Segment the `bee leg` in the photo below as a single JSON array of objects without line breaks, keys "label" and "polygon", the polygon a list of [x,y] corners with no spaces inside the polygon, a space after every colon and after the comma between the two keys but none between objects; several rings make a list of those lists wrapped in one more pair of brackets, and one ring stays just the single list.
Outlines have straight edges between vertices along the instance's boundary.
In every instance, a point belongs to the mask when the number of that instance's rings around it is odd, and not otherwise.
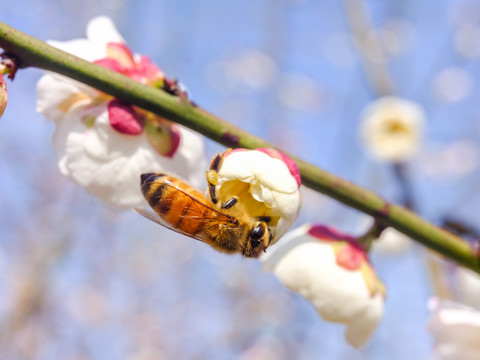
[{"label": "bee leg", "polygon": [[216,187],[218,179],[216,170],[209,170],[207,173],[207,179],[209,191],[210,196],[213,203],[215,204],[219,201],[218,200],[216,196]]},{"label": "bee leg", "polygon": [[216,194],[216,187],[218,180],[218,174],[217,172],[220,166],[220,164],[223,158],[220,154],[217,154],[213,160],[210,166],[210,170],[208,171],[207,172],[207,180],[209,189],[209,193],[212,201],[215,205],[218,201]]},{"label": "bee leg", "polygon": [[213,204],[216,204],[218,201],[217,197],[216,199],[215,189],[215,185],[211,184],[209,184],[209,191],[211,199]]},{"label": "bee leg", "polygon": [[226,202],[222,204],[221,208],[224,209],[228,209],[232,207],[237,203],[238,199],[238,197],[234,196],[226,201]]}]

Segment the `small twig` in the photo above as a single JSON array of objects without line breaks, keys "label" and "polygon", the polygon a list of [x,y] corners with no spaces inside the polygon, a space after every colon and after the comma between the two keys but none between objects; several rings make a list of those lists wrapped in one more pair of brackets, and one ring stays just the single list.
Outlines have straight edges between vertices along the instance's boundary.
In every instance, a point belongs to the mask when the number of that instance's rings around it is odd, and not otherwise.
[{"label": "small twig", "polygon": [[359,244],[361,244],[364,249],[368,252],[370,249],[373,242],[379,238],[382,233],[387,227],[385,224],[377,220],[375,220],[371,227],[364,234],[360,236],[356,239]]}]

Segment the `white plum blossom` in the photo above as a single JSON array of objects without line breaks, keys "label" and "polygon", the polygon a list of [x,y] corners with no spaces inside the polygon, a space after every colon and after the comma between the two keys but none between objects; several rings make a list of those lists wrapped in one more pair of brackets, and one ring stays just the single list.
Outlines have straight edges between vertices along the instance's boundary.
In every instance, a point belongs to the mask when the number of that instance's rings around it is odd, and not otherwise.
[{"label": "white plum blossom", "polygon": [[360,133],[364,145],[370,154],[377,160],[389,162],[402,162],[408,160],[414,156],[419,149],[423,125],[425,121],[425,114],[422,108],[416,103],[402,98],[389,96],[377,99],[368,105],[364,110],[361,118]]},{"label": "white plum blossom", "polygon": [[291,290],[300,294],[311,302],[321,317],[327,321],[346,324],[345,336],[347,341],[356,348],[360,347],[368,341],[376,328],[383,314],[385,291],[383,284],[378,280],[372,267],[368,261],[364,250],[351,236],[340,233],[333,229],[320,225],[305,225],[286,234],[279,244],[271,248],[261,258],[265,270],[273,272],[284,285]]},{"label": "white plum blossom", "polygon": [[[59,169],[63,175],[71,179],[108,204],[118,208],[125,209],[143,205],[145,201],[140,191],[140,174],[150,172],[165,172],[184,179],[195,186],[200,185],[206,165],[204,143],[200,136],[185,128],[83,84],[59,75],[49,73],[41,77],[37,86],[37,110],[55,123],[56,127],[53,137],[53,144],[57,153]],[[160,88],[164,87],[167,81],[162,71],[146,57],[133,54],[127,46],[111,20],[106,17],[98,17],[91,20],[87,27],[87,38],[64,42],[50,41],[53,46],[120,73],[144,84]]]},{"label": "white plum blossom", "polygon": [[475,360],[479,358],[480,350],[480,312],[467,306],[449,301],[432,298],[429,303],[429,308],[433,312],[428,324],[428,328],[434,339],[435,344],[434,353],[436,359],[445,360]]},{"label": "white plum blossom", "polygon": [[[222,155],[222,160],[216,173],[213,184],[220,200],[226,200],[234,196],[238,197],[237,207],[242,207],[249,216],[254,218],[269,217],[268,225],[272,234],[270,245],[275,243],[290,227],[297,217],[301,203],[301,195],[299,189],[301,182],[299,171],[294,161],[284,154],[274,149],[261,148],[256,150],[238,149],[225,151]],[[207,197],[211,200],[210,194],[207,190]]]}]

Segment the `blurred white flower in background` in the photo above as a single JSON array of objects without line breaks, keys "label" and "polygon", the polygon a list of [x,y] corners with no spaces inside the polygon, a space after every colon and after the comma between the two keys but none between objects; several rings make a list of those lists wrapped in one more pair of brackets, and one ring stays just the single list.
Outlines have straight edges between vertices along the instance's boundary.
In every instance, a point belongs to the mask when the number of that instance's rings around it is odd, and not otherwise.
[{"label": "blurred white flower in background", "polygon": [[278,70],[274,59],[264,52],[254,49],[246,49],[237,53],[225,55],[223,58],[208,65],[205,74],[208,82],[220,91],[225,91],[225,88],[233,89],[245,87],[246,86],[254,90],[261,90],[270,86],[276,75]]},{"label": "blurred white flower in background", "polygon": [[459,139],[447,144],[434,143],[430,142],[423,147],[422,151],[412,163],[412,175],[421,178],[425,176],[432,177],[442,180],[448,180],[452,181],[466,176],[472,173],[478,167],[480,160],[480,149],[476,141],[468,139]]},{"label": "blurred white flower in background", "polygon": [[261,258],[265,270],[273,272],[287,288],[302,295],[311,302],[321,317],[327,321],[345,324],[347,328],[345,334],[347,341],[353,346],[358,348],[366,343],[373,333],[382,317],[385,295],[385,289],[367,259],[366,254],[353,238],[321,225],[305,225],[286,234],[279,244],[269,249]]},{"label": "blurred white flower in background", "polygon": [[449,67],[439,72],[435,77],[433,81],[433,93],[442,101],[451,103],[460,101],[467,97],[473,91],[474,81],[472,75],[464,69],[457,67]]},{"label": "blurred white flower in background", "polygon": [[324,108],[328,100],[326,92],[321,87],[315,80],[301,73],[290,72],[282,76],[280,80],[280,84],[278,90],[278,97],[284,105],[297,110],[309,111],[314,113]]},{"label": "blurred white flower in background", "polygon": [[374,158],[381,161],[394,162],[402,162],[408,160],[414,156],[419,148],[422,135],[422,131],[425,120],[425,114],[423,110],[417,103],[402,98],[389,96],[377,99],[368,105],[364,110],[361,118],[360,131],[361,138],[365,147]]},{"label": "blurred white flower in background", "polygon": [[[37,88],[37,110],[55,122],[56,128],[53,138],[53,144],[56,150],[61,173],[83,187],[89,192],[113,207],[125,209],[144,204],[144,199],[140,190],[140,174],[147,172],[165,172],[185,179],[194,185],[199,185],[204,176],[206,161],[203,141],[200,136],[187,129],[80,83],[55,74],[46,74],[39,81]],[[50,42],[53,46],[126,75],[139,82],[156,87],[162,87],[165,80],[163,72],[146,57],[132,54],[110,19],[106,17],[98,17],[91,20],[87,27],[87,39],[78,39],[65,42]]]},{"label": "blurred white flower in background", "polygon": [[413,48],[413,44],[415,39],[415,29],[410,23],[403,19],[399,18],[392,18],[387,20],[383,27],[378,32],[379,39],[383,48],[388,56],[394,57],[406,52]]},{"label": "blurred white flower in background", "polygon": [[457,0],[455,1],[449,2],[448,13],[448,17],[452,25],[459,27],[460,26],[468,24],[473,24],[477,23],[480,18],[480,3],[476,0]]},{"label": "blurred white flower in background", "polygon": [[330,63],[336,67],[341,68],[347,69],[353,67],[358,59],[358,56],[355,50],[354,40],[351,34],[346,32],[338,32],[330,35],[322,42],[322,52],[325,57]]},{"label": "blurred white flower in background", "polygon": [[263,89],[270,85],[271,82],[274,78],[277,71],[277,67],[273,59],[267,54],[261,51],[252,49],[244,52],[237,58],[226,64],[226,75],[233,83],[244,84],[256,89]]},{"label": "blurred white flower in background", "polygon": [[428,328],[434,338],[435,345],[434,350],[435,358],[443,360],[475,360],[479,358],[480,350],[480,312],[466,306],[452,302],[434,298],[429,301],[429,307],[433,314],[428,324]]},{"label": "blurred white flower in background", "polygon": [[[270,217],[268,225],[272,233],[271,245],[275,243],[290,227],[297,217],[301,203],[301,195],[299,189],[301,182],[299,171],[294,161],[284,154],[274,149],[261,148],[256,150],[238,149],[225,151],[222,155],[222,160],[217,171],[215,182],[216,193],[219,201],[223,203],[235,195],[238,199],[236,207],[242,207],[247,215],[253,218],[264,217]],[[208,190],[206,197],[212,200]]]},{"label": "blurred white flower in background", "polygon": [[472,307],[480,311],[480,275],[466,268],[461,267],[457,267],[455,271],[456,289],[456,300],[464,304]]},{"label": "blurred white flower in background", "polygon": [[470,59],[474,59],[480,57],[480,27],[476,24],[472,24],[468,23],[460,26],[455,34],[454,41],[455,48],[458,53],[464,57]]}]

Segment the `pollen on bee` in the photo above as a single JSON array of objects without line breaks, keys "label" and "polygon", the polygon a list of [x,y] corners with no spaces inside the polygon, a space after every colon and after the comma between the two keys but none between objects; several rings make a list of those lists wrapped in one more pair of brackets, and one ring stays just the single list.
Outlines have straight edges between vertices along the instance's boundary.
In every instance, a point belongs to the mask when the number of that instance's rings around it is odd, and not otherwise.
[{"label": "pollen on bee", "polygon": [[207,171],[207,180],[209,184],[216,186],[218,182],[218,173],[214,170],[211,170]]}]

